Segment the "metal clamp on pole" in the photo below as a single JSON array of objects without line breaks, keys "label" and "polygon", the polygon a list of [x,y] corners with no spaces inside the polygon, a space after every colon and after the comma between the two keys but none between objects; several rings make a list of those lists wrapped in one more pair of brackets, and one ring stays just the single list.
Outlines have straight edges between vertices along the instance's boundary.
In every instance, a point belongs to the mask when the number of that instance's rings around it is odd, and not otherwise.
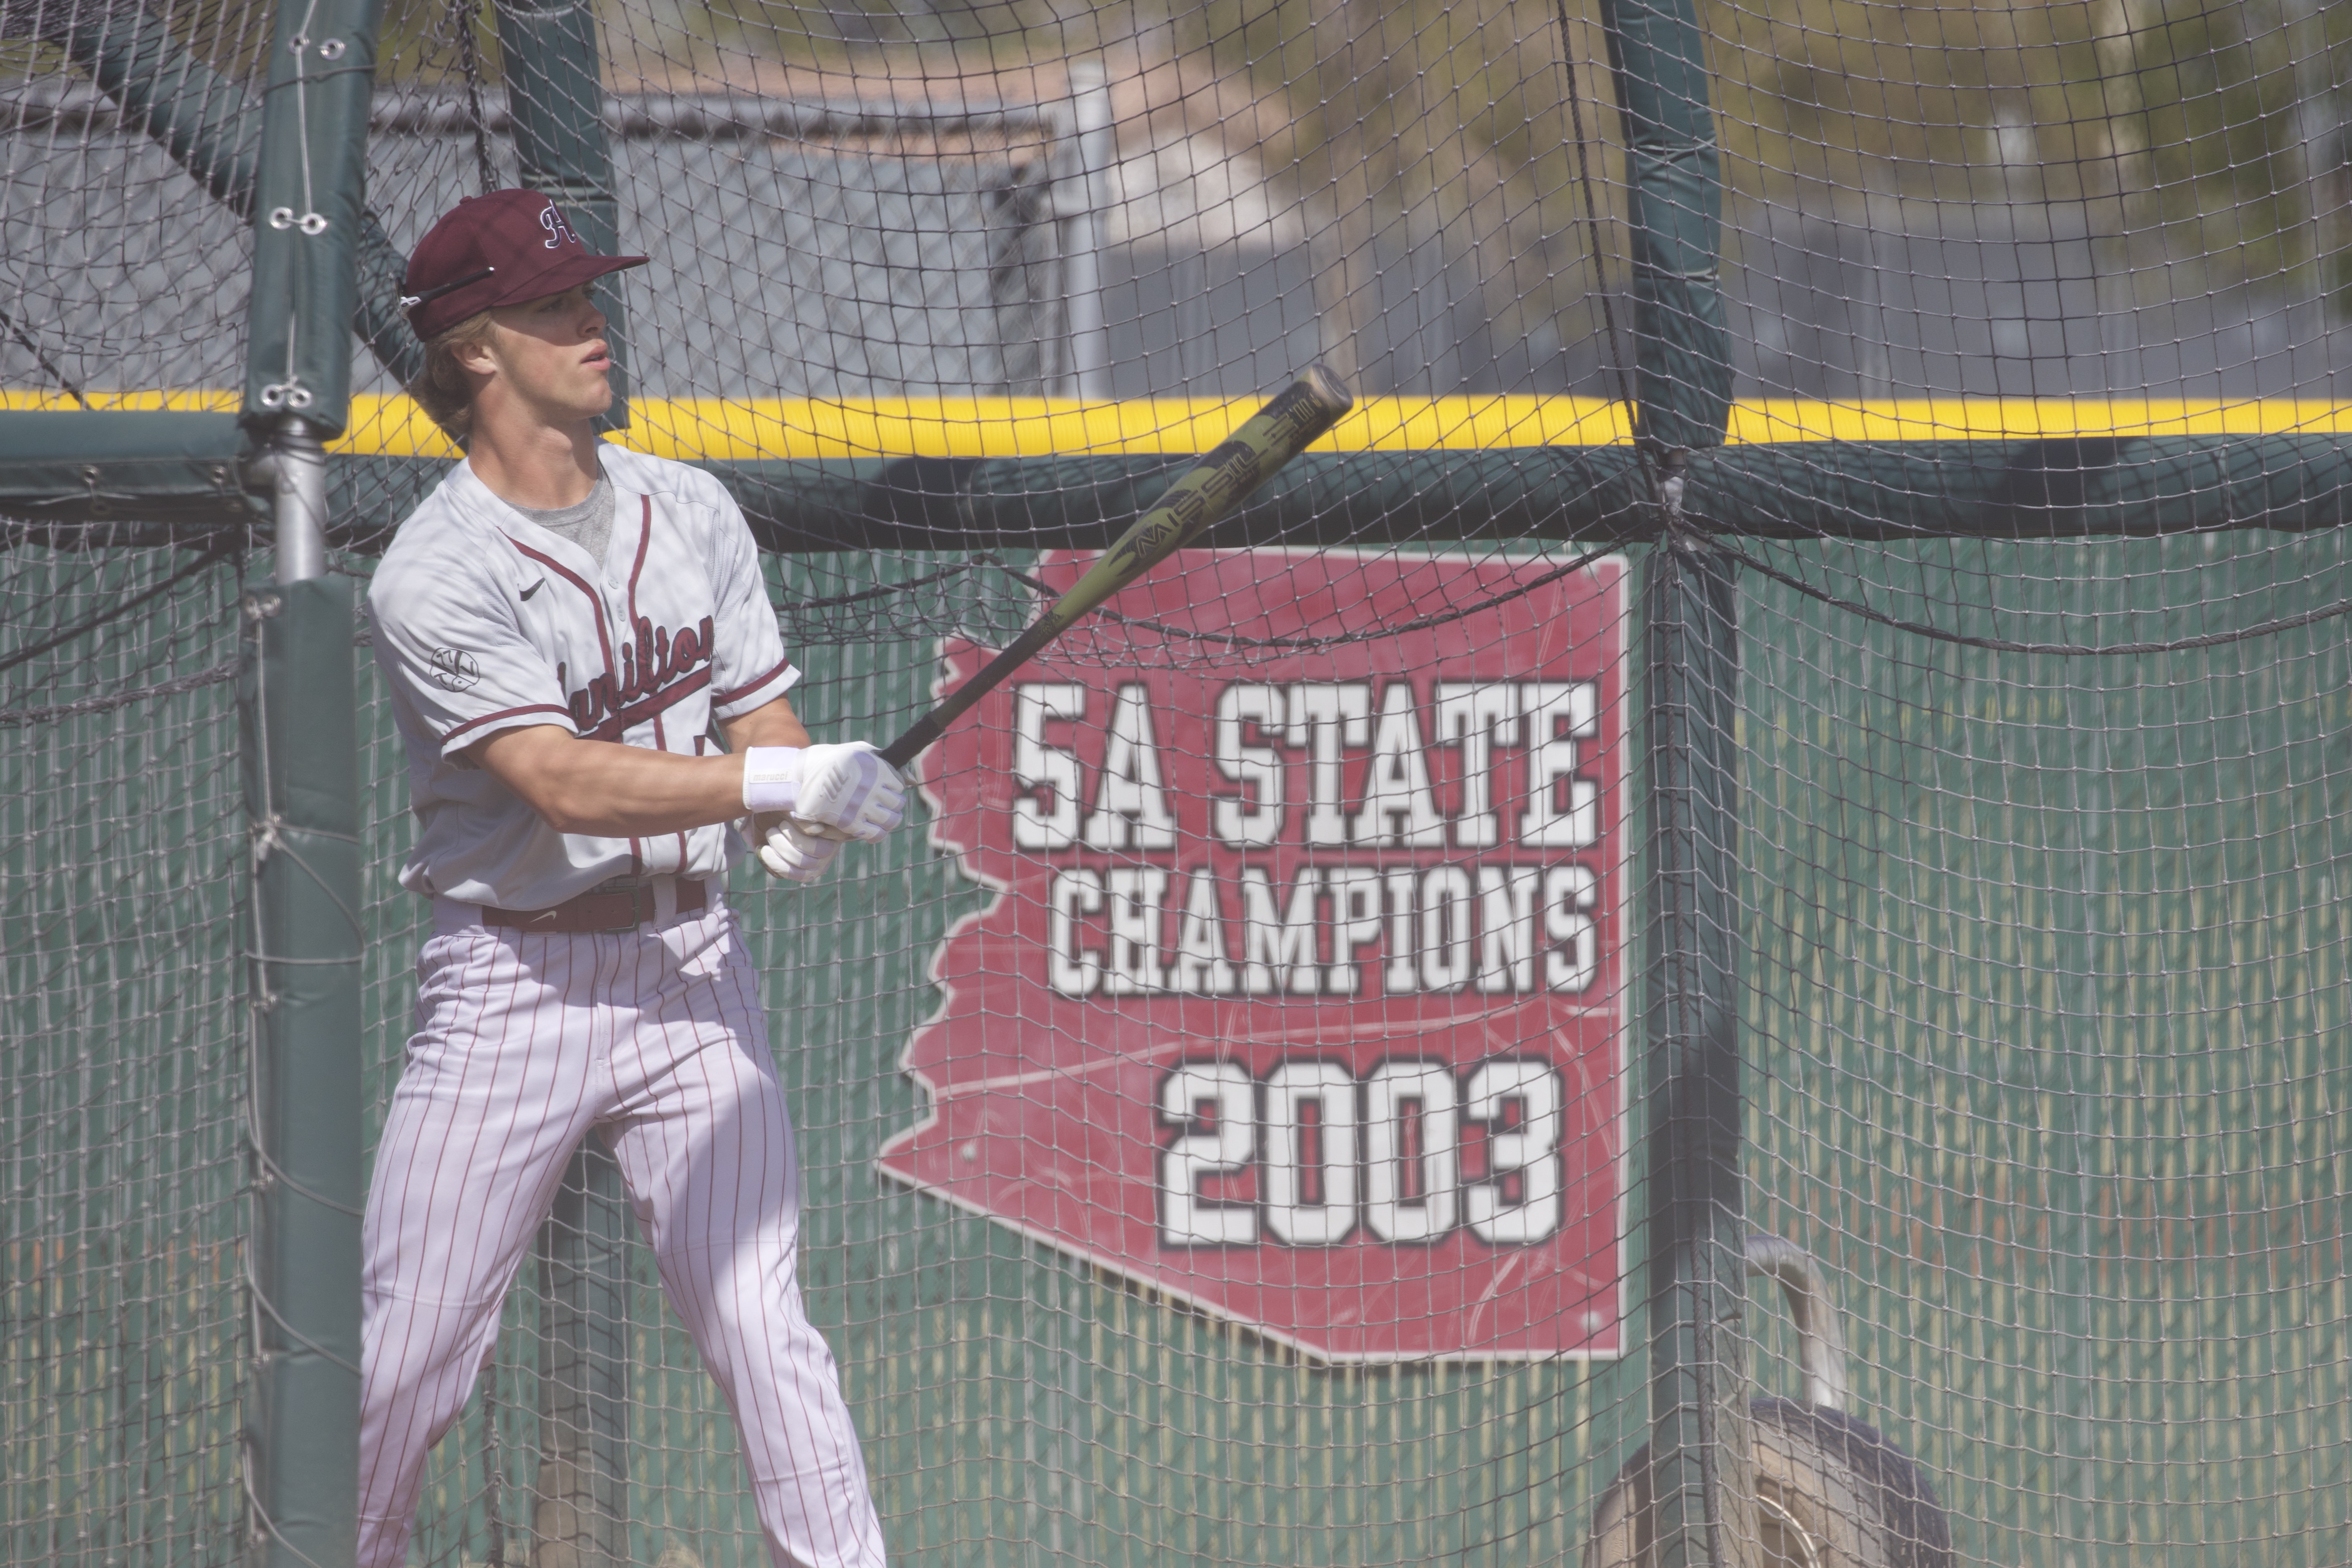
[{"label": "metal clamp on pole", "polygon": [[315,579],[326,574],[326,457],[319,435],[302,416],[288,415],[277,422],[268,450],[249,466],[256,476],[267,479],[272,486],[276,547],[275,580],[281,585]]}]

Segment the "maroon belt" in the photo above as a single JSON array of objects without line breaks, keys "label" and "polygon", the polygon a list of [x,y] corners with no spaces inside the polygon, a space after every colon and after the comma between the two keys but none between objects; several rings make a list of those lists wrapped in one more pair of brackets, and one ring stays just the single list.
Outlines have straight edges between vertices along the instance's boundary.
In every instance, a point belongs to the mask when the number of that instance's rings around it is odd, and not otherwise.
[{"label": "maroon belt", "polygon": [[[656,919],[655,889],[648,884],[610,890],[591,890],[550,909],[526,911],[482,906],[479,913],[486,926],[558,934],[628,931]],[[709,902],[706,882],[680,879],[676,882],[677,915],[683,916],[703,910]]]}]

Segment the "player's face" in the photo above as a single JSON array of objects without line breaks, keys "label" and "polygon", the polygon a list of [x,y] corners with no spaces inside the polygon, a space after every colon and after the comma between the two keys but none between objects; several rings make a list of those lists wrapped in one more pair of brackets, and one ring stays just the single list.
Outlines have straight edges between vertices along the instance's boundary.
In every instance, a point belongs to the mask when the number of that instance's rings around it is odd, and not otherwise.
[{"label": "player's face", "polygon": [[488,356],[509,395],[533,408],[552,424],[603,415],[614,400],[608,379],[613,362],[604,334],[606,319],[592,301],[589,284],[494,311]]}]

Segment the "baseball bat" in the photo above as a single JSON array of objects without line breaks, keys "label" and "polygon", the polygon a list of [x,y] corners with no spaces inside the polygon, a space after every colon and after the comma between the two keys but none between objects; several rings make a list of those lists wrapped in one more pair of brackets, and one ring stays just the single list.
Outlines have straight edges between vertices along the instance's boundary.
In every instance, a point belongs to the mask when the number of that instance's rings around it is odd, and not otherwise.
[{"label": "baseball bat", "polygon": [[1075,585],[971,679],[906,730],[880,753],[895,768],[902,768],[940,737],[946,727],[1075,622],[1216,522],[1349,411],[1353,398],[1338,376],[1320,364],[1311,364],[1293,384],[1265,405],[1225,441],[1194,464],[1131,526]]}]

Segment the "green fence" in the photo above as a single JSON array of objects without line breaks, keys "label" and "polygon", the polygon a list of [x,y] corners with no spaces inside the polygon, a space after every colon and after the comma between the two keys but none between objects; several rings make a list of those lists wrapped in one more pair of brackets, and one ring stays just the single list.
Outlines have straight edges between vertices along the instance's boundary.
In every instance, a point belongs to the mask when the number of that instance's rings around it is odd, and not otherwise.
[{"label": "green fence", "polygon": [[237,1441],[253,1348],[245,1277],[252,1199],[246,1136],[251,996],[245,970],[247,842],[240,793],[234,674],[242,631],[234,564],[161,549],[60,548],[22,542],[0,555],[6,729],[0,746],[0,1542],[9,1563],[232,1563],[241,1552],[245,1515]]},{"label": "green fence", "polygon": [[[1742,595],[1750,1223],[1813,1248],[1845,1292],[1856,1408],[1921,1458],[1947,1505],[1964,1562],[2330,1564],[2352,1546],[2352,1364],[2340,1215],[2351,1143],[2343,790],[2352,758],[2352,664],[2336,616],[2206,648],[2131,658],[2002,654],[1887,628],[1768,582]],[[923,979],[932,946],[986,896],[909,834],[820,890],[789,894],[739,876],[733,895],[756,939],[807,1171],[809,1300],[840,1356],[896,1552],[911,1562],[1553,1562],[1579,1552],[1595,1492],[1643,1435],[1639,1363],[1332,1370],[877,1179],[874,1152],[923,1110],[897,1058],[937,995]],[[245,830],[236,795],[236,569],[167,551],[61,550],[25,542],[5,557],[13,658],[97,618],[105,624],[17,663],[42,705],[8,711],[6,1549],[11,1562],[233,1562],[247,1548],[237,1447],[248,1359]],[[2334,610],[2350,585],[2337,541],[2246,534],[2117,546],[2046,545],[1790,548],[1773,563],[1801,581],[1866,575],[1877,612],[1982,638],[2181,641]],[[727,1417],[637,1255],[628,1304],[631,1550],[641,1563],[680,1546],[709,1565],[761,1560]],[[483,1563],[497,1514],[509,1562],[526,1562],[541,1435],[539,1277],[526,1270],[490,1379],[498,1442],[475,1413],[436,1456],[419,1561]],[[370,1103],[380,1107],[396,1072],[421,906],[389,881],[411,821],[373,667],[363,664]],[[803,708],[821,728],[887,727],[929,688],[935,645],[881,626],[804,647]],[[1787,1321],[1760,1290],[1753,1299],[1758,1384],[1796,1391]],[[864,585],[873,568],[776,566],[785,605]]]}]

